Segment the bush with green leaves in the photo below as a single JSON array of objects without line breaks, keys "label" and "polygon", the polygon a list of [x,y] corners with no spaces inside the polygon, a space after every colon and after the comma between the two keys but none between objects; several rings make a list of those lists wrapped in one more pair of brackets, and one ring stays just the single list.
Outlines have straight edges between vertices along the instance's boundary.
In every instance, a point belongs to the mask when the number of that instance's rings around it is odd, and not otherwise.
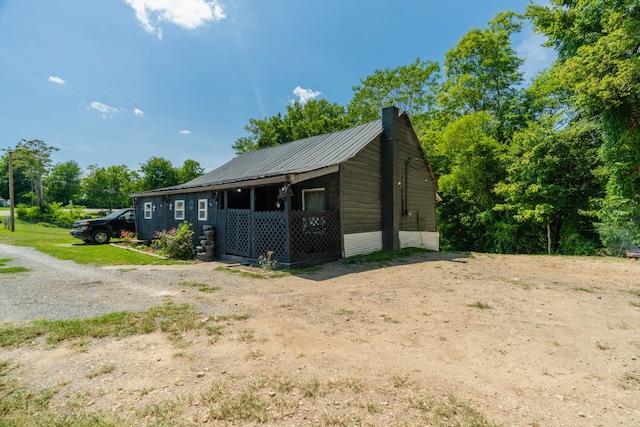
[{"label": "bush with green leaves", "polygon": [[63,207],[61,202],[54,202],[41,206],[29,206],[25,204],[17,204],[16,209],[17,216],[21,219],[32,222],[44,222],[57,225],[63,227],[70,227],[76,221],[82,218],[85,207],[80,205],[68,205]]},{"label": "bush with green leaves", "polygon": [[192,238],[195,232],[190,228],[191,224],[187,221],[185,221],[177,227],[172,228],[168,231],[164,230],[154,232],[152,246],[154,249],[158,250],[167,257],[175,259],[190,260],[195,258],[195,250],[192,243]]}]

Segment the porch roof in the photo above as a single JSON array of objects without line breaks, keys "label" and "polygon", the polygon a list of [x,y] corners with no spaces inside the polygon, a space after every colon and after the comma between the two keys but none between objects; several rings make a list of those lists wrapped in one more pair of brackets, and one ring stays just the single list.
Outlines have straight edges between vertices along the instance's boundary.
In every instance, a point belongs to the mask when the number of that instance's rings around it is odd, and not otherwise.
[{"label": "porch roof", "polygon": [[295,174],[309,174],[309,176],[317,176],[337,170],[337,166],[353,157],[368,144],[382,133],[382,120],[379,119],[368,123],[350,128],[241,154],[220,167],[184,184],[133,194],[134,197],[161,194],[168,194],[253,186],[284,182],[290,182]]}]

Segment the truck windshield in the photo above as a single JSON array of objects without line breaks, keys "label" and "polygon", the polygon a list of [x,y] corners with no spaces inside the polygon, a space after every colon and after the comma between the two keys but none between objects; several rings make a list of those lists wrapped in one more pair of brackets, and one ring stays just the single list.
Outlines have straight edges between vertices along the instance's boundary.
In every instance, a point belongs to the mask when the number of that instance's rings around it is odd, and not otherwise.
[{"label": "truck windshield", "polygon": [[114,211],[105,217],[107,218],[110,219],[115,219],[119,217],[121,215],[129,210],[130,209],[119,209],[115,211]]}]

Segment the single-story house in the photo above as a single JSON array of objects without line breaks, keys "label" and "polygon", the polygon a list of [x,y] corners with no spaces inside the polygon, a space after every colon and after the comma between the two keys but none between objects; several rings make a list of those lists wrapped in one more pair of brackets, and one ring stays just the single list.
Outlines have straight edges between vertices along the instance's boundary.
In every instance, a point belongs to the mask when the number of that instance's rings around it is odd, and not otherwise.
[{"label": "single-story house", "polygon": [[241,154],[222,166],[185,184],[133,194],[139,240],[151,240],[155,231],[171,229],[186,220],[195,227],[194,245],[198,245],[205,230],[213,228],[215,255],[218,260],[254,263],[268,252],[285,268],[313,265],[355,255],[384,250],[393,251],[408,247],[419,247],[437,251],[439,247],[436,216],[436,179],[407,114],[399,114],[396,107],[383,108],[381,119],[347,129]]}]

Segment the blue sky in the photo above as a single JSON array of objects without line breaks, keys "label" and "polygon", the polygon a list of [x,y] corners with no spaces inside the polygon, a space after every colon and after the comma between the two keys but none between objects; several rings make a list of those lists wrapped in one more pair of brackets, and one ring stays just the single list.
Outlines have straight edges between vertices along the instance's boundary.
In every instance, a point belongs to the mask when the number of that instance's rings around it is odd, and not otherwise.
[{"label": "blue sky", "polygon": [[[177,167],[186,159],[195,159],[208,171],[235,157],[231,146],[237,138],[247,135],[243,128],[251,118],[271,117],[295,100],[321,98],[347,106],[353,94],[352,87],[376,70],[408,65],[418,59],[442,62],[445,54],[471,27],[483,27],[500,10],[523,12],[529,0],[407,0],[395,2],[379,0],[216,0],[0,0],[0,148],[13,147],[22,139],[39,139],[60,149],[52,155],[54,162],[76,160],[83,169],[92,164],[103,166],[124,164],[135,170],[151,156],[165,157]],[[514,46],[526,61],[525,68],[528,77],[551,63],[552,53],[540,47],[541,40],[526,29],[514,39]]]}]

